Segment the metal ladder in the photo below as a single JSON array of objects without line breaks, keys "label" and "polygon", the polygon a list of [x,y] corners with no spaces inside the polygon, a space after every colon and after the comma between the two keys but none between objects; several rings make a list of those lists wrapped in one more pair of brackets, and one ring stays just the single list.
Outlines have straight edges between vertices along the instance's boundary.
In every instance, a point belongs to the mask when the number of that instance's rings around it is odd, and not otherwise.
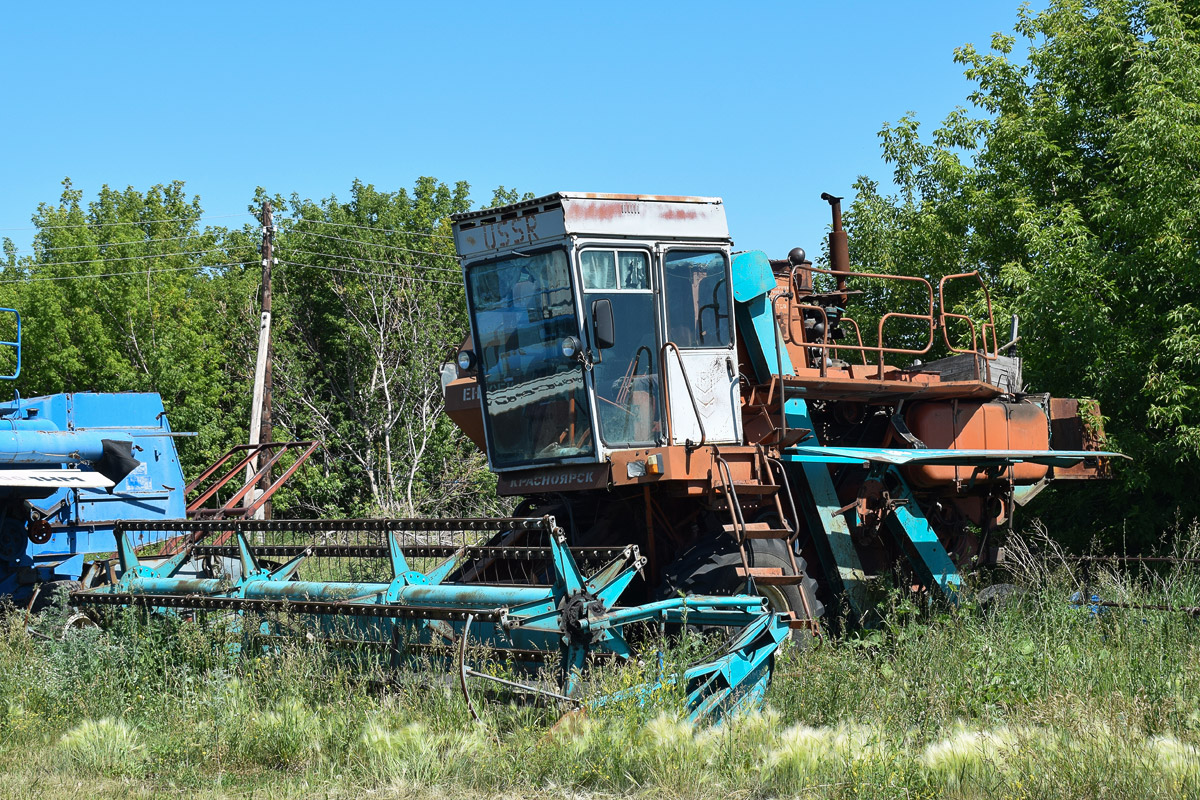
[{"label": "metal ladder", "polygon": [[[774,586],[802,585],[808,577],[800,570],[795,553],[795,543],[799,533],[798,515],[783,466],[778,460],[769,458],[761,446],[756,446],[752,473],[755,480],[742,483],[735,482],[728,462],[714,446],[713,453],[715,470],[714,493],[723,500],[731,522],[723,524],[723,530],[732,537],[738,545],[742,566],[737,568],[737,576],[758,584]],[[753,566],[750,562],[747,540],[775,539],[785,542],[790,568]],[[781,528],[769,522],[746,522],[739,493],[769,496],[773,502],[775,515]],[[789,624],[794,628],[815,628],[816,623],[806,593],[801,589],[800,596],[805,608],[806,619],[797,619],[794,614]],[[791,511],[791,519],[785,514],[780,496],[782,489],[786,495]],[[776,482],[774,474],[776,468],[783,479],[782,485]]]}]

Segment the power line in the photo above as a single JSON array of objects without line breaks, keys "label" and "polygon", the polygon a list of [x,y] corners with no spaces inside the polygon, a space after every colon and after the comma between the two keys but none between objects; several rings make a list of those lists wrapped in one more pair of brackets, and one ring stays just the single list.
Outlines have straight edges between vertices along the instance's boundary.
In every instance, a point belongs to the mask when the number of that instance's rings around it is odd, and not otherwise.
[{"label": "power line", "polygon": [[316,265],[290,261],[278,258],[278,263],[291,266],[295,266],[327,271],[349,273],[367,277],[382,277],[403,280],[409,280],[453,286],[461,288],[462,284],[458,282],[446,281],[429,278],[422,278],[414,276],[397,275],[393,273],[368,272],[360,270]]},{"label": "power line", "polygon": [[370,242],[363,240],[336,236],[309,231],[299,230],[291,230],[286,233],[316,237],[358,244],[365,246],[394,250],[458,260],[457,255],[415,249],[392,245]]},{"label": "power line", "polygon": [[113,262],[146,259],[165,258],[177,256],[200,255],[215,252],[220,252],[230,248],[222,247],[214,247],[204,250],[171,253],[151,254],[114,258],[106,258],[102,256],[92,259],[63,262],[37,262],[30,264],[21,264],[13,265],[19,268],[46,267],[62,266],[95,263],[99,261],[108,262]]},{"label": "power line", "polygon": [[436,238],[452,239],[452,236],[444,234],[429,233],[403,229],[385,228],[370,226],[364,226],[341,222],[334,222],[318,219],[299,217],[292,221],[297,223],[304,222],[309,222],[326,225],[347,227],[380,232],[393,233],[404,235],[420,236]]},{"label": "power line", "polygon": [[152,268],[145,270],[140,270],[124,272],[62,276],[44,276],[5,280],[0,280],[0,284],[10,284],[31,282],[94,279],[124,276],[145,275],[161,273],[223,268],[227,267],[244,266],[242,262],[208,265],[196,265],[184,267],[168,268]]},{"label": "power line", "polygon": [[424,265],[400,263],[382,260],[362,258],[352,256],[315,252],[280,244],[282,249],[286,249],[294,253],[337,259],[341,259],[366,263],[371,263],[399,267],[460,274],[459,270]]},{"label": "power line", "polygon": [[198,217],[183,217],[98,223],[92,222],[77,224],[47,225],[23,227],[0,228],[0,231],[18,231],[102,227],[107,227],[119,225],[145,225],[163,222],[190,221],[198,222],[203,219],[219,219],[245,216],[248,212],[232,214],[212,215],[202,215]]},{"label": "power line", "polygon": [[66,250],[81,249],[92,247],[101,248],[107,248],[130,245],[139,245],[196,238],[215,235],[209,232],[203,232],[180,236],[133,240],[121,242],[99,242],[75,245],[70,245],[42,248],[36,252],[49,252]]}]

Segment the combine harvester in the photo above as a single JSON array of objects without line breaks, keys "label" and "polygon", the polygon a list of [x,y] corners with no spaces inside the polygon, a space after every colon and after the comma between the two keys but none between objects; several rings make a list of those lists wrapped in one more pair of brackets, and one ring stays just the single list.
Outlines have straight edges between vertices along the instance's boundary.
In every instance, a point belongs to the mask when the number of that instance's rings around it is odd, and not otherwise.
[{"label": "combine harvester", "polygon": [[[472,334],[443,374],[447,413],[487,454],[501,494],[522,498],[511,519],[131,523],[121,528],[119,582],[72,596],[80,604],[263,614],[263,635],[306,633],[390,645],[396,653],[457,646],[461,679],[483,675],[466,665],[469,640],[525,664],[546,651],[561,656],[559,697],[577,697],[579,676],[590,656],[631,657],[632,622],[729,628],[725,650],[682,675],[691,717],[715,716],[760,699],[781,641],[811,635],[831,603],[853,624],[868,622],[884,589],[897,586],[957,601],[964,574],[996,560],[990,534],[1052,479],[1102,478],[1108,458],[1096,408],[1023,390],[1015,322],[1005,345],[999,343],[986,288],[977,273],[946,276],[936,286],[920,277],[858,273],[850,270],[838,198],[831,197],[830,269],[816,268],[798,247],[781,261],[757,251],[733,253],[722,202],[711,198],[560,193],[504,207],[457,215],[453,227],[465,278]],[[917,293],[923,307],[878,312],[867,344],[850,313],[851,283]],[[135,552],[136,535],[186,534],[189,545],[165,563],[143,564]],[[969,283],[984,312],[977,319],[947,308],[946,287]],[[885,338],[899,320],[909,327],[905,339]],[[939,348],[946,357],[921,364]]]}]

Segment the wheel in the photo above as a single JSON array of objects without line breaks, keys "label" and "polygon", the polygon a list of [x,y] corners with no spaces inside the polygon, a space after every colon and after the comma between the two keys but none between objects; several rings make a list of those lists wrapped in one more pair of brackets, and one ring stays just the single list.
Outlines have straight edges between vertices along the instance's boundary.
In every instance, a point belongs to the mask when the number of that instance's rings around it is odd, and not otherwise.
[{"label": "wheel", "polygon": [[[746,581],[736,573],[743,564],[737,545],[730,537],[723,535],[703,538],[681,554],[677,560],[667,567],[658,593],[660,597],[672,597],[679,593],[729,595],[745,592]],[[799,585],[769,586],[755,583],[758,593],[767,599],[772,610],[783,613],[791,612],[797,620],[818,619],[823,615],[824,607],[817,598],[817,583],[807,573],[805,560],[797,556],[796,564],[804,580]],[[753,567],[781,567],[786,575],[792,572],[786,541],[773,539],[747,539],[746,543],[748,559]],[[799,642],[809,635],[801,630],[794,630],[791,637]]]},{"label": "wheel", "polygon": [[82,582],[75,580],[58,580],[45,582],[36,588],[38,592],[31,608],[32,613],[38,613],[58,606],[61,598],[65,599],[71,592],[80,591],[84,588]]},{"label": "wheel", "polygon": [[976,594],[976,602],[980,612],[986,614],[993,613],[1019,600],[1027,594],[1027,590],[1010,583],[998,583],[983,588]]}]

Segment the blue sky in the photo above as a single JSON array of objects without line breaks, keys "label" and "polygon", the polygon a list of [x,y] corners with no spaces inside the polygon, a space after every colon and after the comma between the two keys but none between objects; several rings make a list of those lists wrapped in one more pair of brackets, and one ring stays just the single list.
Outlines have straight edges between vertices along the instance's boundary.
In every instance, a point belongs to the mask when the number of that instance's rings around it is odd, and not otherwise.
[{"label": "blue sky", "polygon": [[[309,197],[346,196],[355,177],[391,191],[423,175],[470,182],[478,204],[499,184],[541,194],[562,190],[723,196],[736,246],[781,256],[795,244],[816,252],[829,217],[819,193],[849,194],[856,175],[889,178],[878,147],[877,130],[911,109],[929,126],[966,101],[970,86],[951,57],[954,48],[970,41],[985,48],[995,30],[1011,31],[1019,0],[955,2],[609,3],[242,3],[8,4],[1,29],[0,228],[26,228],[38,201],[55,201],[65,175],[90,199],[104,182],[119,188],[183,179],[212,216],[243,212],[256,187]],[[28,253],[29,231],[0,230]]]}]

